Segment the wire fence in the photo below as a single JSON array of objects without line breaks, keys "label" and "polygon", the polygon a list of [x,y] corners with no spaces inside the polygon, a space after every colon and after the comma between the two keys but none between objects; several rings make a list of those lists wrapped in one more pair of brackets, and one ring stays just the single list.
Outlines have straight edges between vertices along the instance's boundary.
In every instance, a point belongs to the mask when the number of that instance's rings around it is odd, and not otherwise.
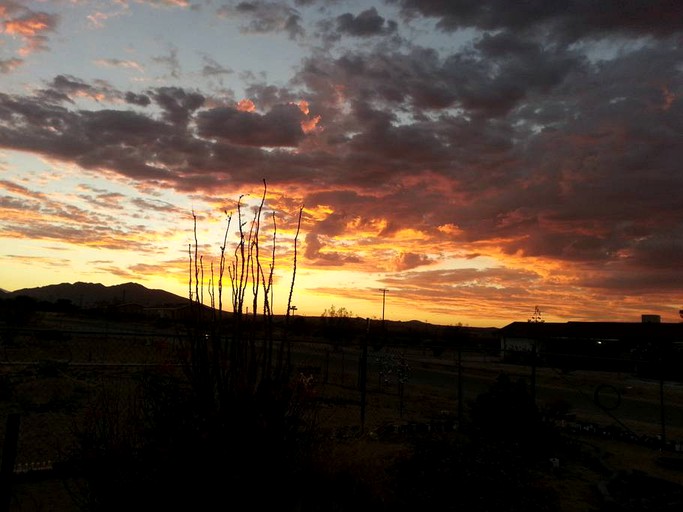
[{"label": "wire fence", "polygon": [[[561,415],[561,423],[569,430],[615,436],[635,442],[647,442],[681,452],[683,436],[683,385],[679,382],[639,376],[637,370],[642,361],[605,360],[584,354],[578,366],[575,354],[553,367],[528,357],[529,352],[515,354],[510,363],[495,346],[472,348],[439,347],[438,351],[428,345],[398,346],[373,344],[372,340],[346,345],[316,341],[292,340],[291,363],[296,377],[305,380],[315,392],[318,424],[333,436],[415,429],[454,429],[467,413],[468,403],[489,389],[501,372],[526,381],[541,409]],[[7,439],[6,419],[12,415],[20,416],[14,472],[28,472],[49,468],[69,451],[78,423],[103,388],[113,389],[123,393],[131,392],[146,374],[182,375],[179,361],[184,346],[182,333],[167,329],[125,331],[110,329],[26,329],[3,330],[0,353],[0,439]],[[556,353],[554,363],[563,361]]]}]

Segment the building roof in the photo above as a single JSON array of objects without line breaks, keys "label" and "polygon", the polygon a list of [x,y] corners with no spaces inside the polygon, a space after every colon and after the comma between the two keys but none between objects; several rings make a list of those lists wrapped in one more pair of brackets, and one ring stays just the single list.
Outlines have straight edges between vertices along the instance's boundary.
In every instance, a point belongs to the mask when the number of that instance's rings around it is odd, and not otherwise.
[{"label": "building roof", "polygon": [[663,339],[674,341],[683,341],[683,323],[611,322],[568,322],[564,323],[544,322],[513,322],[500,329],[501,336],[507,338],[572,338],[595,339],[632,339],[636,338],[644,340],[648,338]]}]

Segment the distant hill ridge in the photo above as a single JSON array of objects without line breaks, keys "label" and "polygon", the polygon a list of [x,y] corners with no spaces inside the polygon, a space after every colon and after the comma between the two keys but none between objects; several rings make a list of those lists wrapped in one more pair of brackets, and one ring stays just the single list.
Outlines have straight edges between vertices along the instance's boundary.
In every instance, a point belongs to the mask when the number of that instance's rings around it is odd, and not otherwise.
[{"label": "distant hill ridge", "polygon": [[[61,299],[70,301],[73,305],[83,308],[89,308],[121,304],[138,304],[144,307],[169,307],[189,304],[189,299],[160,289],[149,289],[142,285],[132,282],[110,286],[97,283],[76,282],[56,284],[32,288],[25,288],[10,292],[0,289],[0,299],[9,299],[20,296],[28,296],[40,301],[56,302]],[[413,329],[418,332],[440,326],[417,320],[403,321],[393,321],[387,320],[387,325],[399,326],[404,329]],[[492,335],[499,329],[495,328],[461,326],[465,331],[483,336]],[[354,322],[364,325],[367,319],[355,316]],[[321,318],[314,315],[306,318],[310,321],[317,321]]]},{"label": "distant hill ridge", "polygon": [[27,296],[40,300],[51,302],[56,302],[61,299],[69,300],[75,305],[81,307],[89,307],[112,304],[135,303],[147,307],[154,307],[185,304],[188,299],[160,289],[149,289],[142,285],[131,282],[118,285],[108,286],[98,283],[74,282],[76,283],[64,283],[32,288],[25,288],[1,295],[6,298],[21,296]]}]

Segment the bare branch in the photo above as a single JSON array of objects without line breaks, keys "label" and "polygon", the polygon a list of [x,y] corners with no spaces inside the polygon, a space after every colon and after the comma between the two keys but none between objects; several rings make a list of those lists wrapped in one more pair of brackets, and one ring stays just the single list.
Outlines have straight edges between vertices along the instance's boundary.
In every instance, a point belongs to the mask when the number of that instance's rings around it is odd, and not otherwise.
[{"label": "bare branch", "polygon": [[297,227],[296,234],[294,240],[294,246],[293,269],[292,278],[287,306],[286,319],[286,323],[290,322],[289,321],[291,309],[291,304],[295,281],[297,266],[297,250],[298,238],[300,230],[301,224],[302,214],[304,207],[302,204],[299,211]]}]

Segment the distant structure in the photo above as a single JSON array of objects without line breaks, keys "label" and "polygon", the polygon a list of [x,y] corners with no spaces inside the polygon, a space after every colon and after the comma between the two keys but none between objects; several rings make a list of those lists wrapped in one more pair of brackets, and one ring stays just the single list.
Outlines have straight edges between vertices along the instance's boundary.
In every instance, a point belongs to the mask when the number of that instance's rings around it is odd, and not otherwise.
[{"label": "distant structure", "polygon": [[570,369],[585,369],[619,371],[631,371],[640,377],[657,378],[661,376],[683,382],[683,322],[673,323],[662,322],[660,316],[643,314],[640,322],[590,322],[572,321],[564,323],[557,322],[521,321],[513,322],[500,329],[500,351],[503,362],[531,364],[532,356],[539,365]]},{"label": "distant structure", "polygon": [[535,306],[534,312],[532,316],[528,321],[528,322],[537,323],[543,323],[545,320],[542,319],[542,314],[541,310],[539,306]]},{"label": "distant structure", "polygon": [[660,315],[648,314],[645,314],[641,315],[641,322],[644,323],[661,323],[661,317]]}]

